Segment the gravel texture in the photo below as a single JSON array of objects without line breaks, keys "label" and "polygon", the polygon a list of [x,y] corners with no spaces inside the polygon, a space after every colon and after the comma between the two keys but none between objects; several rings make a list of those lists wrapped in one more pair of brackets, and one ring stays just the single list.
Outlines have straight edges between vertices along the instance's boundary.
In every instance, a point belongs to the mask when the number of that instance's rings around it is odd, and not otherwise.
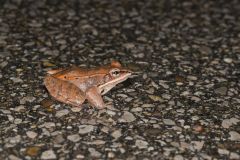
[{"label": "gravel texture", "polygon": [[[21,159],[126,159],[130,160],[145,159],[172,159],[176,160],[189,159],[240,159],[240,82],[240,4],[238,0],[201,1],[155,0],[140,0],[136,1],[126,0],[119,1],[97,0],[86,0],[82,1],[72,0],[65,1],[55,0],[2,0],[0,4],[0,137],[0,159],[16,160]],[[138,77],[130,79],[119,85],[103,97],[108,104],[108,109],[98,110],[85,103],[82,108],[72,108],[68,105],[51,100],[43,84],[43,79],[46,71],[53,68],[66,67],[72,64],[89,67],[107,64],[113,59],[121,61],[124,65],[138,73]]]}]

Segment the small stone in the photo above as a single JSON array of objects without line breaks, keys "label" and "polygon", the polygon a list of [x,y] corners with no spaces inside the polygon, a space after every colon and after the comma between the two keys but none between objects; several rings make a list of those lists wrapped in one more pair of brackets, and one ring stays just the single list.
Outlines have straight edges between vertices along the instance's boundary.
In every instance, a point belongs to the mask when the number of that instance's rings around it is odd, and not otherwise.
[{"label": "small stone", "polygon": [[141,140],[136,140],[136,141],[135,145],[140,149],[147,148],[148,146],[148,142]]},{"label": "small stone", "polygon": [[50,99],[46,98],[47,99],[43,99],[40,103],[42,106],[47,108],[48,107],[49,107],[54,104],[54,101]]},{"label": "small stone", "polygon": [[216,88],[215,91],[216,94],[225,95],[226,95],[227,91],[227,87],[223,86],[223,87]]},{"label": "small stone", "polygon": [[220,154],[228,155],[229,153],[229,151],[225,149],[220,149],[219,147],[218,152]]},{"label": "small stone", "polygon": [[164,101],[160,96],[152,95],[148,95],[150,99],[151,99],[155,102],[164,102]]},{"label": "small stone", "polygon": [[169,119],[163,119],[163,123],[166,125],[171,125],[171,126],[175,125],[175,122],[173,120]]},{"label": "small stone", "polygon": [[201,125],[195,125],[194,127],[193,125],[193,130],[197,132],[203,132],[204,131],[204,127]]},{"label": "small stone", "polygon": [[40,147],[34,146],[32,147],[28,147],[26,150],[26,155],[33,157],[34,157],[38,155],[40,150]]},{"label": "small stone", "polygon": [[90,151],[91,156],[97,158],[101,156],[101,153],[97,151],[93,148],[88,148],[89,153]]},{"label": "small stone", "polygon": [[175,75],[175,81],[178,83],[184,83],[185,82],[185,78],[181,76],[177,75],[176,77]]},{"label": "small stone", "polygon": [[230,159],[240,159],[240,155],[234,152],[231,152],[230,155]]},{"label": "small stone", "polygon": [[13,155],[9,155],[8,158],[8,160],[21,160],[23,159],[16,157],[18,156]]},{"label": "small stone", "polygon": [[34,101],[35,99],[36,101],[36,98],[32,96],[28,96],[26,97],[22,97],[24,98],[20,99],[20,104],[25,104],[26,102],[30,102],[30,103]]},{"label": "small stone", "polygon": [[75,134],[67,136],[67,139],[73,142],[77,142],[81,139],[79,135],[78,134]]},{"label": "small stone", "polygon": [[14,111],[18,112],[22,112],[26,110],[24,105],[21,105],[16,107],[15,106]]},{"label": "small stone", "polygon": [[141,112],[143,109],[140,107],[135,107],[137,108],[133,108],[132,107],[131,112]]},{"label": "small stone", "polygon": [[240,120],[236,118],[231,118],[229,119],[224,119],[222,122],[222,127],[224,128],[228,128],[232,126],[232,125],[236,125],[239,121],[240,123]]},{"label": "small stone", "polygon": [[60,134],[58,135],[54,138],[54,143],[60,144],[61,143],[65,141],[64,137]]},{"label": "small stone", "polygon": [[46,122],[42,125],[46,128],[50,128],[55,127],[55,123],[51,122]]},{"label": "small stone", "polygon": [[196,101],[194,102],[198,102],[202,100],[200,98],[195,96],[191,96],[191,100]]},{"label": "small stone", "polygon": [[52,67],[56,65],[47,61],[44,61],[43,64],[44,67]]},{"label": "small stone", "polygon": [[192,141],[193,148],[198,151],[200,151],[202,148],[204,144],[204,141]]},{"label": "small stone", "polygon": [[14,124],[21,124],[22,123],[22,119],[18,118],[17,117],[14,121]]},{"label": "small stone", "polygon": [[7,115],[9,121],[12,122],[14,121],[14,117],[11,115]]},{"label": "small stone", "polygon": [[90,125],[80,125],[79,128],[79,133],[82,134],[86,134],[93,131],[94,130],[94,126]]},{"label": "small stone", "polygon": [[69,111],[68,109],[64,109],[56,112],[56,117],[60,118],[61,117],[66,115],[70,112]]},{"label": "small stone", "polygon": [[21,141],[21,137],[22,136],[18,135],[14,137],[11,137],[9,141],[9,142],[13,144],[19,143]]},{"label": "small stone", "polygon": [[47,159],[45,160],[52,159],[56,159],[57,158],[53,150],[46,150],[48,151],[44,151],[41,155],[41,159],[45,159],[43,160]]},{"label": "small stone", "polygon": [[165,81],[161,80],[159,81],[159,85],[163,87],[164,89],[168,89],[169,88],[169,84],[168,86]]},{"label": "small stone", "polygon": [[136,118],[135,117],[133,114],[127,111],[125,111],[120,120],[120,122],[127,122],[127,123],[135,121]]},{"label": "small stone", "polygon": [[77,154],[76,157],[78,159],[84,159],[85,157],[85,156],[81,154]]},{"label": "small stone", "polygon": [[224,58],[224,62],[226,63],[230,63],[229,64],[233,62],[233,59],[231,58]]},{"label": "small stone", "polygon": [[116,130],[111,134],[112,138],[113,136],[115,140],[122,136],[121,130]]},{"label": "small stone", "polygon": [[229,132],[230,136],[230,140],[235,141],[239,141],[240,139],[240,134],[238,132],[234,131],[231,131]]},{"label": "small stone", "polygon": [[198,80],[197,79],[197,77],[189,75],[188,77],[187,75],[187,79],[194,81]]},{"label": "small stone", "polygon": [[71,111],[74,112],[79,112],[83,109],[80,107],[71,107]]},{"label": "small stone", "polygon": [[131,49],[135,47],[136,46],[132,43],[126,43],[122,45],[127,49]]},{"label": "small stone", "polygon": [[11,77],[13,78],[9,78],[15,83],[22,83],[24,81],[22,79],[15,77]]},{"label": "small stone", "polygon": [[114,152],[108,152],[108,158],[114,158],[115,156]]},{"label": "small stone", "polygon": [[174,158],[174,160],[184,160],[183,156],[181,155],[175,155]]},{"label": "small stone", "polygon": [[7,61],[4,61],[0,63],[0,68],[4,68],[5,67],[9,64],[8,63]]},{"label": "small stone", "polygon": [[210,54],[211,52],[211,48],[207,46],[201,46],[200,45],[199,50],[202,54]]},{"label": "small stone", "polygon": [[92,142],[87,143],[89,144],[98,145],[102,145],[106,143],[105,141],[101,140],[96,140]]},{"label": "small stone", "polygon": [[142,37],[138,37],[137,40],[138,41],[142,42],[146,42],[147,41],[146,37],[140,36]]},{"label": "small stone", "polygon": [[38,134],[35,132],[31,131],[27,131],[26,133],[29,138],[34,139]]},{"label": "small stone", "polygon": [[140,107],[143,108],[149,108],[156,107],[152,104],[144,104]]}]

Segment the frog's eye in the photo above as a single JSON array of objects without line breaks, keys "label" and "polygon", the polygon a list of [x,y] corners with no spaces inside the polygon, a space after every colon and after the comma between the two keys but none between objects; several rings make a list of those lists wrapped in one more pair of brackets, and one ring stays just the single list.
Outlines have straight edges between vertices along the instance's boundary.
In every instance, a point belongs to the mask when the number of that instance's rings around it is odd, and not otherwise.
[{"label": "frog's eye", "polygon": [[110,71],[110,74],[114,77],[118,77],[120,74],[120,70],[118,69],[114,69]]}]

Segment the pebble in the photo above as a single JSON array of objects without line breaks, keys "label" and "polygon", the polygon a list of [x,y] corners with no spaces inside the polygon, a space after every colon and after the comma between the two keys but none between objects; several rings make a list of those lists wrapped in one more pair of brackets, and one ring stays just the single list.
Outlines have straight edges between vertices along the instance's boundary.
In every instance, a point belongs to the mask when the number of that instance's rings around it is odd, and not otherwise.
[{"label": "pebble", "polygon": [[127,111],[124,111],[124,112],[121,118],[120,117],[120,122],[125,122],[129,123],[135,121],[136,120],[135,116],[131,113]]},{"label": "pebble", "polygon": [[69,114],[69,110],[68,109],[64,109],[56,112],[56,117],[60,118],[61,117],[65,116],[65,115]]},{"label": "pebble", "polygon": [[170,119],[163,119],[163,123],[166,125],[170,125],[171,126],[176,125],[174,121]]},{"label": "pebble", "polygon": [[216,87],[215,92],[216,94],[225,95],[226,95],[227,91],[227,87],[223,87],[225,86],[217,88]]},{"label": "pebble", "polygon": [[60,144],[61,143],[65,141],[64,137],[60,134],[58,135],[54,138],[54,143]]},{"label": "pebble", "polygon": [[136,140],[135,145],[140,149],[147,148],[148,146],[148,142],[141,140]]},{"label": "pebble", "polygon": [[22,160],[22,159],[14,155],[10,155],[8,156],[9,160]]},{"label": "pebble", "polygon": [[41,148],[37,146],[34,146],[26,148],[26,155],[33,157],[37,156]]},{"label": "pebble", "polygon": [[24,105],[21,105],[16,107],[15,106],[14,111],[19,112],[25,111],[26,110]]},{"label": "pebble", "polygon": [[72,134],[74,135],[69,135],[68,134],[67,139],[73,142],[78,142],[81,138],[78,134]]},{"label": "pebble", "polygon": [[238,132],[234,131],[230,131],[229,134],[230,134],[230,138],[229,139],[233,141],[240,141],[240,134]]},{"label": "pebble", "polygon": [[74,112],[79,112],[83,109],[80,107],[71,107],[71,111]]},{"label": "pebble", "polygon": [[202,148],[204,144],[204,141],[194,141],[190,142],[192,143],[194,149],[198,151],[200,151]]},{"label": "pebble", "polygon": [[126,43],[122,45],[127,49],[131,49],[135,47],[136,46],[132,43]]},{"label": "pebble", "polygon": [[89,144],[94,145],[102,145],[106,143],[106,141],[100,140],[96,140],[92,142],[87,143]]},{"label": "pebble", "polygon": [[15,144],[20,142],[21,141],[21,137],[22,136],[18,135],[14,137],[11,137],[9,140],[10,143]]},{"label": "pebble", "polygon": [[46,122],[42,125],[46,128],[50,128],[55,127],[55,123],[51,122]]},{"label": "pebble", "polygon": [[184,157],[181,155],[175,155],[173,159],[176,160],[184,160]]},{"label": "pebble", "polygon": [[224,58],[224,62],[226,63],[230,63],[229,64],[233,62],[233,59],[231,58]]},{"label": "pebble", "polygon": [[164,102],[164,101],[160,96],[152,95],[148,95],[150,99],[151,99],[155,102]]},{"label": "pebble", "polygon": [[236,118],[232,118],[228,119],[224,119],[222,122],[222,127],[225,128],[229,128],[233,125],[236,125],[239,121],[240,123],[240,120]]},{"label": "pebble", "polygon": [[143,109],[140,107],[135,107],[137,108],[133,108],[132,107],[131,112],[141,112]]},{"label": "pebble", "polygon": [[111,134],[112,138],[113,136],[115,140],[121,137],[122,135],[121,130],[116,130]]},{"label": "pebble", "polygon": [[153,104],[144,104],[140,107],[145,108],[151,108],[156,106]]},{"label": "pebble", "polygon": [[37,137],[38,134],[35,132],[31,131],[27,131],[26,134],[29,138],[33,139]]},{"label": "pebble", "polygon": [[14,120],[14,124],[21,124],[22,123],[22,119],[18,118],[17,118],[15,119]]},{"label": "pebble", "polygon": [[101,153],[95,150],[97,149],[94,148],[88,148],[88,152],[89,151],[91,156],[97,158],[99,158],[101,155]]},{"label": "pebble", "polygon": [[48,151],[44,151],[41,155],[41,159],[46,160],[52,159],[56,159],[57,158],[53,150],[46,150]]},{"label": "pebble", "polygon": [[24,81],[20,78],[16,77],[11,77],[13,78],[9,78],[15,83],[22,83]]},{"label": "pebble", "polygon": [[219,147],[218,152],[220,154],[228,155],[229,153],[229,151],[225,149],[220,149]]},{"label": "pebble", "polygon": [[6,61],[4,61],[0,63],[0,68],[2,68],[2,69],[8,65],[8,62]]},{"label": "pebble", "polygon": [[27,96],[20,99],[20,104],[26,104],[26,102],[30,102],[30,103],[36,100],[36,98],[32,96]]},{"label": "pebble", "polygon": [[114,158],[115,156],[114,152],[108,152],[108,156],[106,157],[110,158]]},{"label": "pebble", "polygon": [[240,159],[240,155],[234,152],[231,152],[230,155],[230,159],[237,159],[235,160]]},{"label": "pebble", "polygon": [[94,130],[94,126],[90,125],[80,125],[79,128],[79,134],[86,134],[93,131]]}]

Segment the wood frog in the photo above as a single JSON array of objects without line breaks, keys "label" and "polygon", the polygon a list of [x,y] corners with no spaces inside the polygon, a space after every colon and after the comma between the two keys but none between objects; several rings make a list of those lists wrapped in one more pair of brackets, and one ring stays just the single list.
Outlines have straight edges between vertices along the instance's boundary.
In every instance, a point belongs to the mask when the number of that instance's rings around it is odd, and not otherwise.
[{"label": "wood frog", "polygon": [[116,61],[112,61],[110,65],[88,69],[86,68],[82,68],[74,66],[64,69],[51,70],[46,73],[48,73],[44,79],[44,83],[51,96],[55,98],[55,99],[64,103],[69,104],[76,107],[80,107],[83,102],[87,99],[90,104],[100,109],[105,108],[105,105],[102,96],[110,90],[119,83],[124,81],[132,75],[132,71],[123,67],[120,63]]}]

